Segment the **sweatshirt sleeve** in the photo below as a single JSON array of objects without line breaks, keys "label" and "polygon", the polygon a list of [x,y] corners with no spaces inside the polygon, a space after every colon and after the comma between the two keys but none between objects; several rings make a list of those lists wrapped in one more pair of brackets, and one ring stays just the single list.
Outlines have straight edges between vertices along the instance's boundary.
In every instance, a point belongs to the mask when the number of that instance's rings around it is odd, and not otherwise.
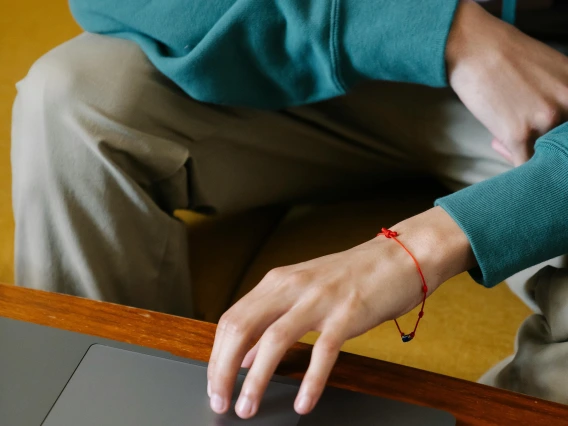
[{"label": "sweatshirt sleeve", "polygon": [[319,101],[346,93],[354,85],[367,80],[386,80],[418,83],[437,87],[446,85],[445,48],[458,0],[162,0],[70,0],[71,11],[78,22],[86,31],[130,39],[139,44],[154,65],[192,97],[203,102],[274,109]]},{"label": "sweatshirt sleeve", "polygon": [[475,280],[488,287],[493,286],[517,272],[546,260],[568,253],[568,123],[557,128],[537,141],[533,158],[523,165],[503,174],[460,191],[436,201],[458,223],[469,239],[478,263],[478,267],[469,272]]}]

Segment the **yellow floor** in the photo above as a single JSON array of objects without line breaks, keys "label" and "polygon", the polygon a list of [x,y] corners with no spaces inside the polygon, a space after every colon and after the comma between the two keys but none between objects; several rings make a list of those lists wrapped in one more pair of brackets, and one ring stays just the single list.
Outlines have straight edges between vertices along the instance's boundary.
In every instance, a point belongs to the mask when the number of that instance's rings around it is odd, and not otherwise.
[{"label": "yellow floor", "polygon": [[[427,314],[420,329],[421,345],[403,345],[397,341],[393,323],[388,323],[360,338],[347,343],[345,349],[349,351],[473,380],[493,364],[513,351],[513,336],[521,321],[529,314],[529,310],[511,295],[506,286],[500,286],[490,292],[473,283],[465,274],[443,286],[428,302]],[[0,245],[0,282],[13,282],[13,223],[10,196],[10,167],[9,160],[11,107],[15,93],[14,84],[24,76],[31,64],[47,50],[81,32],[69,14],[66,0],[23,0],[4,2],[0,16],[0,227],[2,238]],[[407,329],[412,324],[415,317],[402,319]],[[460,343],[456,345],[453,336],[473,336],[459,339]]]}]

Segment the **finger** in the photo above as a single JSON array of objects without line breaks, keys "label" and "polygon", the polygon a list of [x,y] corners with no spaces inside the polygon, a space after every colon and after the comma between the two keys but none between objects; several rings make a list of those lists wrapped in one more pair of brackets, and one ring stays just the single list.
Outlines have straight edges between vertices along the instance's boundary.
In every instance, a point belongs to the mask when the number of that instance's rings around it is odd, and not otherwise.
[{"label": "finger", "polygon": [[297,413],[301,415],[305,415],[312,411],[321,397],[327,381],[340,352],[341,347],[346,339],[344,332],[332,331],[328,332],[324,331],[315,344],[312,353],[310,364],[302,383],[300,390],[295,401],[294,407]]},{"label": "finger", "polygon": [[228,311],[224,314],[216,331],[211,355],[209,361],[207,373],[208,379],[207,389],[209,397],[211,397],[211,381],[217,370],[217,362],[221,348],[223,347],[224,337],[226,336],[224,323],[228,317],[230,318],[240,314],[234,312],[239,310],[244,306],[249,306],[266,296],[269,295],[268,291],[280,280],[282,280],[284,276],[282,268],[270,271],[257,286],[240,300]]},{"label": "finger", "polygon": [[259,347],[259,343],[257,342],[254,346],[247,354],[244,359],[242,365],[241,363],[241,368],[251,368],[251,367],[258,352]]},{"label": "finger", "polygon": [[227,317],[231,317],[235,316],[234,311],[240,309],[241,306],[246,306],[257,301],[260,298],[255,294],[254,289],[247,294],[223,315],[216,330],[213,346],[208,366],[208,380],[211,380],[212,374],[216,367],[220,349],[223,347],[222,341],[224,336],[225,336],[224,323]]},{"label": "finger", "polygon": [[[220,327],[217,326],[212,350],[208,365],[207,371],[208,389],[208,394],[211,398],[211,381],[215,370],[216,372],[217,361],[220,349],[222,346],[222,341],[224,334]],[[223,315],[230,315],[230,310]]]},{"label": "finger", "polygon": [[259,335],[265,330],[287,310],[287,306],[277,297],[273,297],[272,300],[263,300],[266,298],[248,300],[243,303],[240,302],[228,311],[220,321],[215,340],[214,356],[208,370],[210,397],[210,404],[213,411],[220,414],[225,413],[229,408],[231,397],[238,372],[248,348],[255,336]]},{"label": "finger", "polygon": [[207,391],[210,398],[210,405],[212,410],[220,414],[224,413],[228,410],[230,398],[238,370],[230,365],[223,369],[218,368],[218,360],[222,352],[228,350],[227,356],[239,357],[240,347],[246,339],[246,335],[241,335],[240,338],[235,333],[233,337],[229,349],[225,343],[226,331],[218,326],[215,338],[214,346],[208,369],[208,378]]},{"label": "finger", "polygon": [[507,160],[508,162],[513,163],[513,157],[511,153],[499,140],[495,139],[493,139],[491,143],[492,148],[499,154]]},{"label": "finger", "polygon": [[216,365],[216,360],[218,357],[219,349],[221,345],[220,343],[222,334],[218,326],[215,333],[214,341],[212,351],[209,360],[207,372],[208,384],[211,379],[212,373],[215,369]]},{"label": "finger", "polygon": [[268,328],[258,343],[258,350],[253,364],[247,375],[235,408],[238,416],[247,419],[253,416],[257,413],[263,395],[269,382],[286,351],[306,333],[312,328],[313,310],[303,309],[289,312]]},{"label": "finger", "polygon": [[[241,365],[241,368],[250,368],[253,362],[255,357],[258,350],[258,341],[249,351],[245,357]],[[211,391],[210,378],[211,372],[215,370],[215,366],[212,367],[213,361],[210,360],[208,367],[207,391],[208,396],[211,398],[212,393]],[[222,346],[219,343],[217,346],[218,347]],[[212,353],[211,360],[213,357],[213,351]],[[218,354],[218,349],[217,352]]]}]

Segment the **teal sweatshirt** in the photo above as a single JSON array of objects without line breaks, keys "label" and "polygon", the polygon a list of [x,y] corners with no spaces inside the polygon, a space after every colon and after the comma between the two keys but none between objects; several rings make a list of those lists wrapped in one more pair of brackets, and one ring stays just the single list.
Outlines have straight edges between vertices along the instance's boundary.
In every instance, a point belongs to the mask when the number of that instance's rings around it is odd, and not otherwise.
[{"label": "teal sweatshirt", "polygon": [[[445,48],[458,0],[114,0],[70,0],[71,9],[77,21],[88,31],[132,40],[139,44],[154,65],[192,97],[203,102],[274,109],[320,101],[344,94],[359,83],[371,80],[384,80],[410,82],[438,87],[446,86]],[[469,238],[479,265],[472,273],[477,281],[491,287],[515,272],[568,251],[568,146],[568,126],[564,125],[541,138],[536,145],[536,153],[528,163],[511,171],[436,201],[453,217]]]}]

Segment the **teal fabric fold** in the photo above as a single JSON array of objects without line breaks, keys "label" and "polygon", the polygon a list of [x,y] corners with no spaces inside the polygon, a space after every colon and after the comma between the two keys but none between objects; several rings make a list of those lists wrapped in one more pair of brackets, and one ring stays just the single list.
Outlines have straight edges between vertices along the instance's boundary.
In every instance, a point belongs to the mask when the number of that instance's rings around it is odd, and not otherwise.
[{"label": "teal fabric fold", "polygon": [[446,86],[445,47],[458,0],[239,0],[70,0],[71,10],[78,23],[87,31],[129,39],[138,43],[155,66],[195,99],[212,103],[275,109],[325,100],[345,93],[356,84],[369,80],[389,80],[419,83],[434,86]]},{"label": "teal fabric fold", "polygon": [[514,25],[516,20],[517,0],[503,0],[502,11],[502,18],[504,21]]},{"label": "teal fabric fold", "polygon": [[440,206],[449,213],[467,235],[479,266],[469,272],[476,281],[488,287],[495,285],[517,272],[546,260],[568,253],[568,122],[539,139],[535,147],[535,155],[527,163],[508,172],[460,191],[436,201],[436,205]]}]

